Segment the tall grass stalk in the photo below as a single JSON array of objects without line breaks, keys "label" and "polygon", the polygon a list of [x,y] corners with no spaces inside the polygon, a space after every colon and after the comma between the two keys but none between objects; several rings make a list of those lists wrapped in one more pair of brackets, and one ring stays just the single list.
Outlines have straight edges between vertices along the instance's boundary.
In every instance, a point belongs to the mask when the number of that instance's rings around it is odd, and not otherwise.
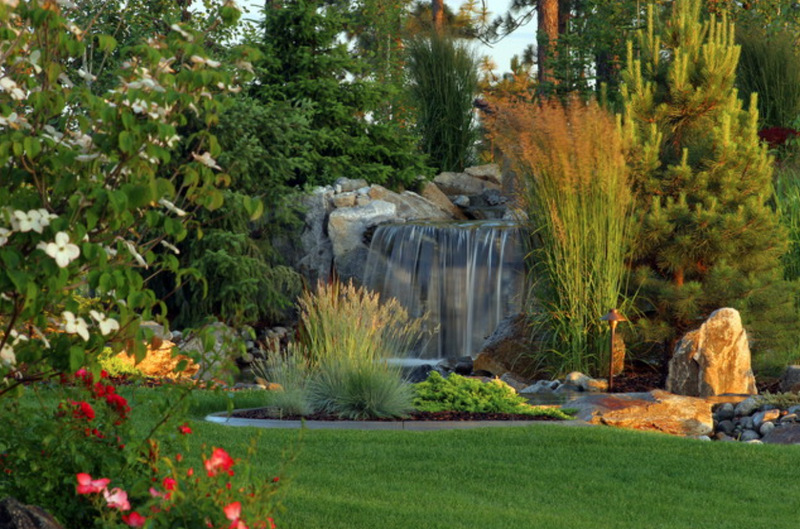
[{"label": "tall grass stalk", "polygon": [[741,47],[741,53],[737,71],[737,83],[746,102],[749,98],[749,94],[754,92],[758,94],[759,115],[764,126],[789,127],[800,115],[800,54],[791,34],[785,31],[770,35],[762,28],[737,26],[737,42]]},{"label": "tall grass stalk", "polygon": [[785,279],[792,281],[800,279],[800,170],[793,167],[783,167],[777,173],[775,192],[776,205],[782,222],[786,228],[788,233],[789,247],[787,252],[783,257]]},{"label": "tall grass stalk", "polygon": [[[302,369],[308,372],[303,380],[291,383],[293,390],[301,381],[304,385],[302,391],[314,411],[326,411],[350,418],[401,416],[411,410],[411,392],[403,380],[401,367],[390,363],[388,359],[405,357],[420,338],[421,320],[409,320],[407,312],[396,299],[381,300],[379,295],[361,287],[334,282],[318,284],[315,292],[307,291],[299,300],[301,326],[301,339],[297,346],[302,352]],[[273,370],[286,376],[293,373],[284,367]]]},{"label": "tall grass stalk", "polygon": [[530,275],[530,310],[536,334],[544,333],[549,346],[543,361],[555,373],[575,370],[598,374],[607,364],[609,349],[608,326],[599,318],[611,308],[627,308],[622,296],[627,276],[626,260],[634,233],[631,194],[622,138],[614,118],[593,102],[588,104],[575,100],[564,106],[557,102],[538,104],[500,100],[494,102],[497,117],[490,126],[498,146],[524,181],[520,196],[528,218],[531,244],[527,258]]},{"label": "tall grass stalk", "polygon": [[417,123],[421,134],[423,151],[430,155],[432,164],[442,171],[460,171],[475,159],[474,149],[477,138],[477,129],[473,114],[473,101],[479,90],[478,60],[468,46],[445,35],[433,34],[412,39],[407,46],[407,66],[410,83],[410,95],[417,112]]}]

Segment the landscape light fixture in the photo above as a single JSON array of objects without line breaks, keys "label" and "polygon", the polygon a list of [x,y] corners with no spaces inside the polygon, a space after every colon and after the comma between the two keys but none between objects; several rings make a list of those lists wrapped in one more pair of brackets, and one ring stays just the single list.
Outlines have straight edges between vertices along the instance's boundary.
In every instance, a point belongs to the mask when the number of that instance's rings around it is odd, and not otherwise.
[{"label": "landscape light fixture", "polygon": [[608,387],[608,392],[611,393],[613,386],[613,377],[614,353],[615,331],[618,323],[626,321],[628,320],[616,310],[618,309],[612,309],[600,319],[603,321],[608,321],[611,329],[611,334],[609,354],[609,364]]}]

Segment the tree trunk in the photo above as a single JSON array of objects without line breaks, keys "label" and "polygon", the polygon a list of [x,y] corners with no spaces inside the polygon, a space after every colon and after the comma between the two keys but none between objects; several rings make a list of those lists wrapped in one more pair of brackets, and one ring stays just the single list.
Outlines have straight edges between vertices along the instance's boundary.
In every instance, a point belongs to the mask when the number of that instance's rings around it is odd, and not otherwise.
[{"label": "tree trunk", "polygon": [[432,12],[433,26],[436,33],[441,34],[443,30],[444,26],[444,0],[432,0]]},{"label": "tree trunk", "polygon": [[555,47],[558,37],[559,19],[558,0],[538,0],[537,13],[537,35],[538,47],[537,51],[538,67],[538,77],[540,83],[554,83],[552,67],[548,65],[555,51]]}]

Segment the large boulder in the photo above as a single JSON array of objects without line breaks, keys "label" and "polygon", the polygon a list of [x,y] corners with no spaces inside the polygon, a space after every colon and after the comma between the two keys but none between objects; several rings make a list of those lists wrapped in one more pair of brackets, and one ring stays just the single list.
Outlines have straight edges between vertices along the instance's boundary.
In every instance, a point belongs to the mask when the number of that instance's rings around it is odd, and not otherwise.
[{"label": "large boulder", "polygon": [[757,394],[755,380],[751,367],[751,356],[746,332],[742,326],[740,315],[734,308],[722,308],[712,313],[699,329],[687,333],[678,344],[669,365],[669,372],[666,385],[666,390],[677,394],[703,397],[728,393],[735,394]]},{"label": "large boulder", "polygon": [[501,170],[498,164],[492,163],[479,166],[476,166],[465,168],[464,173],[470,176],[493,183],[499,186],[502,184],[502,175]]},{"label": "large boulder", "polygon": [[367,195],[371,200],[379,200],[391,203],[396,206],[396,216],[404,221],[421,220],[450,220],[454,218],[452,214],[444,210],[423,197],[411,191],[405,191],[401,194],[389,190],[381,186],[374,185],[369,188]]},{"label": "large boulder", "polygon": [[800,393],[800,365],[788,365],[780,380],[780,391],[785,392]]},{"label": "large boulder", "polygon": [[420,191],[421,196],[449,215],[455,219],[462,220],[466,219],[466,217],[459,207],[456,206],[439,188],[435,183],[429,181],[424,183]]},{"label": "large boulder", "polygon": [[493,189],[500,190],[501,186],[497,183],[481,178],[464,173],[444,172],[438,175],[434,178],[434,182],[440,189],[444,193],[449,197],[462,195],[471,196],[479,195],[484,191],[488,189]]},{"label": "large boulder", "polygon": [[0,529],[64,529],[53,516],[40,507],[31,505],[25,505],[12,497],[8,497],[0,501]]},{"label": "large boulder", "polygon": [[503,374],[494,372],[506,368],[503,372],[510,371],[526,378],[532,378],[536,373],[536,364],[531,354],[531,334],[526,314],[518,313],[509,316],[502,320],[490,336],[486,339],[480,352],[475,359],[475,369],[482,369],[496,375]]},{"label": "large boulder", "polygon": [[[185,355],[177,354],[175,348],[176,344],[171,341],[155,337],[147,347],[147,351],[143,360],[137,364],[134,356],[123,352],[118,355],[119,360],[131,366],[135,366],[141,374],[148,377],[159,378],[176,379],[193,377],[201,367]],[[176,370],[180,362],[185,362],[186,366],[181,372]]]},{"label": "large boulder", "polygon": [[316,284],[317,280],[327,280],[330,276],[333,258],[333,248],[327,233],[328,216],[333,209],[331,201],[334,194],[332,189],[319,187],[311,194],[304,197],[301,204],[305,210],[304,225],[300,238],[301,256],[289,262],[312,284]]},{"label": "large boulder", "polygon": [[663,432],[674,435],[691,436],[710,435],[713,431],[712,402],[705,399],[675,395],[661,390],[655,390],[649,393],[625,395],[597,395],[582,397],[566,403],[565,407],[579,409],[579,417],[592,423],[631,429]]}]

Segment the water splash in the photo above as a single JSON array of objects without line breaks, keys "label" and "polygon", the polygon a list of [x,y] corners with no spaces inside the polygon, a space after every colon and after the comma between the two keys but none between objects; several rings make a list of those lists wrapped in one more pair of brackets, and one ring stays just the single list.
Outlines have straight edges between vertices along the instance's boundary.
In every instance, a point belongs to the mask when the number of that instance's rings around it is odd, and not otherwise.
[{"label": "water splash", "polygon": [[379,226],[373,237],[365,271],[364,284],[382,295],[397,298],[413,318],[425,315],[428,340],[413,356],[426,359],[457,358],[463,356],[476,356],[487,337],[503,318],[520,310],[524,286],[523,253],[519,230],[515,224],[501,221],[481,221],[481,222],[401,224]]}]

